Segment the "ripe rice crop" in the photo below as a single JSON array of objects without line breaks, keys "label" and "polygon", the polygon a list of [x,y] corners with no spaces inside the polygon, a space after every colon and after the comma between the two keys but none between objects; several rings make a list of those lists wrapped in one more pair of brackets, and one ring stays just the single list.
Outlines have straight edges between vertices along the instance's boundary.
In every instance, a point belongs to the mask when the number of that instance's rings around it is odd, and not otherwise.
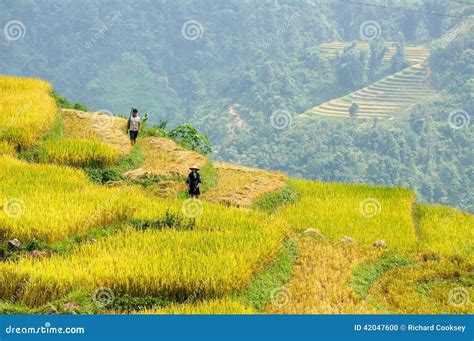
[{"label": "ripe rice crop", "polygon": [[460,254],[459,255],[472,253],[474,249],[474,215],[460,211],[456,209],[448,207],[429,205],[414,205],[414,214],[418,229],[418,236],[421,249],[447,255],[451,254]]},{"label": "ripe rice crop", "polygon": [[6,140],[15,146],[19,146],[22,149],[28,149],[38,144],[42,135],[47,132],[53,123],[57,112],[55,101],[50,95],[52,89],[50,84],[44,81],[37,79],[19,78],[0,75],[0,140]]},{"label": "ripe rice crop", "polygon": [[281,247],[286,225],[278,219],[265,220],[263,215],[255,212],[234,210],[213,205],[206,205],[195,229],[180,231],[165,229],[159,231],[150,229],[144,230],[128,229],[120,233],[100,240],[93,244],[84,244],[67,256],[54,256],[41,260],[22,258],[16,263],[9,262],[0,265],[0,294],[5,297],[13,296],[16,286],[22,281],[27,281],[21,300],[29,305],[39,305],[63,296],[76,289],[82,288],[92,292],[99,287],[108,287],[117,295],[126,294],[139,297],[165,295],[178,301],[185,301],[188,297],[205,298],[221,298],[233,292],[241,290],[250,282],[254,274],[274,258]]},{"label": "ripe rice crop", "polygon": [[440,259],[421,260],[412,266],[401,267],[387,272],[369,291],[369,295],[383,308],[389,313],[412,314],[440,314],[444,313],[453,314],[474,314],[474,305],[472,301],[474,294],[474,280],[472,276],[474,269],[474,264],[471,260],[464,260],[460,258],[452,258],[444,257]]},{"label": "ripe rice crop", "polygon": [[8,155],[12,156],[15,155],[16,152],[14,146],[9,143],[6,141],[1,141],[0,139],[0,155]]},{"label": "ripe rice crop", "polygon": [[93,227],[101,226],[113,223],[123,219],[131,214],[128,209],[129,195],[122,196],[121,191],[93,185],[83,172],[71,168],[41,164],[29,164],[4,155],[0,160],[0,223],[0,238],[17,238],[23,242],[33,238],[39,239],[46,242],[55,242],[72,235],[84,232]]},{"label": "ripe rice crop", "polygon": [[381,252],[371,247],[330,241],[319,238],[307,236],[298,239],[298,257],[293,272],[293,277],[285,287],[273,292],[272,298],[265,311],[266,313],[291,314],[358,314],[377,313],[377,310],[359,298],[349,286],[352,268],[362,262],[375,257]]},{"label": "ripe rice crop", "polygon": [[340,239],[347,236],[359,242],[372,244],[377,240],[385,240],[389,246],[394,246],[406,248],[415,245],[416,237],[411,215],[411,207],[415,194],[407,189],[336,183],[324,183],[302,180],[292,180],[302,195],[301,200],[288,206],[280,211],[279,215],[287,220],[291,226],[298,230],[303,231],[308,228],[315,228],[331,238]]},{"label": "ripe rice crop", "polygon": [[75,167],[93,167],[98,168],[110,166],[118,159],[119,155],[118,150],[99,141],[71,138],[65,138],[63,139],[52,139],[44,142],[39,149],[39,158],[41,162],[63,165],[67,165]]},{"label": "ripe rice crop", "polygon": [[194,304],[174,304],[170,306],[165,307],[156,309],[148,310],[147,309],[139,312],[141,314],[253,314],[254,312],[252,309],[244,306],[241,303],[226,299],[221,300],[214,300],[204,301]]}]

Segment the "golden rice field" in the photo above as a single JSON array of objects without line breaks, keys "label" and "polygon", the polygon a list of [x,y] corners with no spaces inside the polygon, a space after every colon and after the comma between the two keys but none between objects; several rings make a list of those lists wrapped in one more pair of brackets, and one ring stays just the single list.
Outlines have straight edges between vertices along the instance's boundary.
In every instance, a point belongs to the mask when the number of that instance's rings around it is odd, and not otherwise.
[{"label": "golden rice field", "polygon": [[96,112],[83,112],[78,110],[66,109],[62,109],[61,114],[62,112],[65,134],[67,137],[83,139],[89,139],[101,142],[119,151],[121,155],[126,154],[131,151],[131,147],[129,139],[126,133],[126,120],[122,118],[108,115],[104,113]]},{"label": "golden rice field", "polygon": [[[182,189],[179,179],[187,175],[189,164],[209,165],[209,159],[163,138],[140,139],[145,161],[141,168],[132,170],[127,176],[140,178],[171,176],[173,181],[155,184],[146,189],[123,182],[120,186],[111,188],[92,183],[82,170],[70,166],[107,166],[131,150],[123,128],[124,120],[97,113],[63,111],[65,138],[40,141],[52,126],[57,108],[49,99],[50,86],[42,81],[1,76],[0,81],[0,122],[4,128],[0,133],[0,239],[4,246],[8,239],[18,238],[23,244],[33,239],[48,243],[53,249],[42,257],[35,257],[28,251],[0,261],[0,310],[12,296],[22,309],[40,308],[74,296],[79,292],[94,293],[97,289],[108,288],[118,299],[126,296],[142,299],[166,297],[172,304],[162,307],[126,310],[152,314],[251,314],[267,304],[264,313],[472,313],[474,292],[473,216],[448,207],[415,204],[415,194],[407,189],[289,179],[299,193],[300,200],[282,207],[274,215],[249,209],[256,197],[285,188],[286,177],[282,174],[217,163],[217,185],[209,187],[203,199],[219,203],[159,198],[157,192],[168,190],[176,192]],[[288,262],[284,286],[273,288],[271,269],[282,271],[277,264],[286,236],[292,236],[297,245],[295,264]],[[193,228],[181,229],[175,220],[171,228],[139,228],[139,224],[161,221],[170,217],[185,217],[187,222],[193,222]],[[35,164],[16,159],[16,151],[36,146],[41,163]],[[268,291],[262,297],[272,296],[270,302],[247,303],[255,296],[255,288]],[[100,312],[121,313],[119,307],[114,311],[104,307]],[[66,302],[79,311],[80,302]],[[105,232],[95,239],[91,236],[94,231]],[[382,247],[375,247],[374,242],[382,240]],[[248,288],[252,288],[251,296],[244,296]],[[24,102],[33,105],[23,111]],[[74,238],[88,233],[88,239]],[[66,243],[72,243],[70,248],[60,249]],[[385,84],[396,89],[397,84]],[[112,226],[121,228],[103,230]]]},{"label": "golden rice field", "polygon": [[392,118],[401,113],[407,107],[416,103],[422,102],[434,97],[435,94],[426,81],[430,71],[426,64],[418,64],[407,68],[399,72],[386,77],[366,87],[350,93],[342,97],[333,99],[307,111],[307,115],[315,114],[322,116],[340,118],[350,118],[349,109],[354,102],[360,107],[356,118],[365,119],[369,118],[388,119]]},{"label": "golden rice field", "polygon": [[248,307],[243,306],[242,304],[228,299],[222,300],[210,300],[201,302],[194,304],[173,304],[173,305],[157,309],[149,310],[147,309],[140,311],[140,314],[212,314],[223,314],[253,314],[254,310]]},{"label": "golden rice field", "polygon": [[352,267],[362,262],[374,259],[381,252],[372,248],[351,244],[347,244],[326,240],[322,237],[315,237],[307,235],[297,239],[299,256],[294,268],[293,277],[285,288],[281,288],[274,296],[274,302],[270,302],[265,311],[266,313],[291,314],[357,314],[378,313],[376,309],[355,294],[349,285]]},{"label": "golden rice field", "polygon": [[119,190],[96,186],[92,184],[83,172],[71,168],[40,164],[30,164],[4,155],[0,160],[0,209],[0,235],[2,239],[9,238],[17,238],[24,241],[34,238],[48,242],[55,242],[72,235],[82,233],[93,227],[107,225],[124,219],[130,215],[127,198],[122,197]]},{"label": "golden rice field", "polygon": [[336,183],[323,183],[304,180],[292,180],[292,182],[302,194],[302,198],[299,202],[289,205],[278,214],[287,220],[292,227],[299,231],[303,231],[309,228],[316,228],[329,237],[336,239],[340,239],[344,237],[349,237],[361,243],[372,244],[378,240],[384,240],[391,246],[406,248],[413,247],[416,243],[415,229],[411,215],[411,207],[415,198],[414,193],[406,189]]},{"label": "golden rice field", "polygon": [[[197,291],[205,298],[219,298],[244,288],[251,280],[255,272],[263,268],[279,251],[285,232],[285,224],[279,220],[265,221],[260,214],[249,211],[241,213],[236,211],[226,211],[226,215],[222,216],[222,210],[205,209],[201,220],[195,230],[178,231],[166,229],[161,231],[128,229],[122,232],[92,244],[84,244],[67,256],[54,255],[42,260],[23,258],[16,263],[0,263],[0,294],[4,297],[11,297],[20,283],[27,283],[20,299],[25,303],[32,306],[44,304],[49,301],[60,298],[76,289],[81,288],[93,291],[97,288],[107,287],[119,294],[127,293],[139,297],[165,295],[177,300],[184,300]],[[236,213],[236,219],[232,219],[232,212]]]},{"label": "golden rice field", "polygon": [[7,155],[14,156],[16,152],[15,147],[11,144],[9,142],[0,140],[0,155]]},{"label": "golden rice field", "polygon": [[49,130],[54,122],[57,111],[56,105],[54,100],[50,95],[52,90],[51,85],[42,80],[12,77],[3,75],[0,75],[0,140],[4,140],[8,141],[13,145],[22,149],[28,149],[36,145],[40,142],[41,136]]},{"label": "golden rice field", "polygon": [[474,216],[450,207],[439,206],[435,205],[414,205],[414,216],[417,223],[418,230],[417,232],[421,250],[430,251],[444,255],[462,255],[473,254],[474,250]]},{"label": "golden rice field", "polygon": [[102,142],[94,140],[74,138],[64,138],[60,139],[50,139],[42,143],[39,149],[39,158],[40,162],[77,167],[93,167],[98,168],[110,166],[118,159],[119,155],[118,150]]},{"label": "golden rice field", "polygon": [[474,263],[472,259],[468,260],[461,258],[440,258],[434,257],[430,259],[421,259],[413,265],[397,268],[388,272],[378,280],[369,291],[370,296],[380,308],[391,313],[402,314],[474,314],[474,305],[471,300],[474,294]]}]

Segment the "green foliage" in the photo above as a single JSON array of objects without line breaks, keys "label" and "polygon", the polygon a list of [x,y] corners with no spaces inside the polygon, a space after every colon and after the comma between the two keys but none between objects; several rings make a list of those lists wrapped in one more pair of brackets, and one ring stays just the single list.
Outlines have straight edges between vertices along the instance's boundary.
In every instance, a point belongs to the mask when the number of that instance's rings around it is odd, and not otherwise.
[{"label": "green foliage", "polygon": [[280,209],[287,205],[297,202],[301,197],[301,196],[298,190],[293,184],[288,182],[283,190],[268,193],[256,198],[252,204],[251,208],[258,211],[268,212],[266,213],[272,214],[276,212]]},{"label": "green foliage", "polygon": [[173,212],[169,210],[166,210],[165,215],[162,217],[154,221],[143,220],[139,219],[134,220],[132,223],[135,228],[143,230],[150,229],[155,229],[160,230],[164,228],[179,230],[192,230],[196,227],[196,222],[194,218],[188,218],[184,216],[180,213]]},{"label": "green foliage", "polygon": [[350,107],[349,109],[349,113],[352,117],[356,116],[359,111],[359,105],[355,102],[353,102]]},{"label": "green foliage", "polygon": [[218,174],[217,170],[211,161],[207,161],[200,171],[201,175],[201,178],[202,182],[200,186],[201,193],[203,194],[209,189],[217,185],[218,179]]},{"label": "green foliage", "polygon": [[198,132],[197,129],[190,124],[183,124],[170,131],[167,135],[184,146],[188,148],[201,153],[205,155],[210,154],[212,150],[211,145],[206,135],[204,135]]},{"label": "green foliage", "polygon": [[78,102],[71,103],[66,97],[59,96],[54,90],[51,94],[54,99],[55,99],[56,103],[59,108],[68,109],[74,109],[84,111],[88,111],[88,107],[85,104]]},{"label": "green foliage", "polygon": [[146,309],[152,309],[169,305],[171,302],[167,297],[163,296],[155,297],[151,296],[145,297],[134,297],[127,294],[120,296],[116,297],[111,305],[111,309],[115,311],[122,312],[130,313]]},{"label": "green foliage", "polygon": [[288,239],[285,243],[281,251],[273,263],[266,269],[258,274],[250,285],[241,293],[235,295],[235,298],[247,306],[251,306],[258,310],[262,310],[269,303],[273,291],[280,288],[285,285],[291,277],[294,264],[297,257],[297,247],[294,241]]},{"label": "green foliage", "polygon": [[394,74],[395,73],[404,69],[410,65],[408,61],[406,60],[405,55],[405,39],[404,35],[400,31],[399,36],[397,42],[395,46],[396,50],[394,55],[391,60],[391,70]]},{"label": "green foliage", "polygon": [[366,299],[370,288],[384,273],[395,268],[412,264],[413,260],[404,255],[394,254],[385,254],[376,261],[371,263],[366,263],[359,266],[353,271],[353,276],[350,283],[351,286],[358,295],[364,299]]},{"label": "green foliage", "polygon": [[141,148],[139,144],[136,144],[133,148],[130,153],[120,158],[119,159],[114,166],[106,168],[85,168],[85,171],[89,178],[96,183],[103,184],[109,181],[119,181],[124,180],[122,174],[129,170],[138,168],[142,164],[144,160],[144,156]]}]

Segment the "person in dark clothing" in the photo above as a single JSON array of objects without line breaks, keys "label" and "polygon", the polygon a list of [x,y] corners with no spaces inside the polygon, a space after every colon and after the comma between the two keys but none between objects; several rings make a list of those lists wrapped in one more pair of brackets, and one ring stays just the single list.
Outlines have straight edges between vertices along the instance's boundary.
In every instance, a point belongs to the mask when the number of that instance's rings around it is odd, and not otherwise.
[{"label": "person in dark clothing", "polygon": [[195,165],[193,165],[190,169],[191,171],[188,176],[186,180],[187,185],[188,183],[189,189],[189,195],[198,199],[200,194],[200,191],[199,186],[201,182],[199,171],[199,167]]}]

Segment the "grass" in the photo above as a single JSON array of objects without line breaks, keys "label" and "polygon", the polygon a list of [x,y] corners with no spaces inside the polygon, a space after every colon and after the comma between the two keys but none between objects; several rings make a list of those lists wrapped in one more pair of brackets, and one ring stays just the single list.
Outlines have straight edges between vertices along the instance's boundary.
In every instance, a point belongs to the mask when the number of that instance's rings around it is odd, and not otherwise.
[{"label": "grass", "polygon": [[300,198],[300,194],[297,188],[293,184],[288,182],[283,190],[280,191],[270,192],[256,198],[252,204],[251,208],[255,210],[265,212],[271,214],[275,213],[280,209],[290,204],[297,202]]},{"label": "grass", "polygon": [[29,149],[39,144],[41,140],[42,135],[50,129],[55,119],[57,110],[56,104],[54,100],[50,95],[52,90],[51,85],[44,81],[38,79],[20,78],[0,75],[0,140],[8,141],[12,145],[21,150]]},{"label": "grass", "polygon": [[416,244],[416,237],[411,214],[411,207],[415,194],[407,189],[336,183],[324,183],[302,180],[290,180],[301,194],[301,200],[282,209],[278,215],[285,218],[295,230],[302,231],[311,228],[319,229],[323,234],[334,239],[340,239],[346,236],[350,237],[361,243],[372,244],[377,240],[384,240],[391,246],[405,249],[412,247]]},{"label": "grass", "polygon": [[471,254],[474,249],[474,216],[456,209],[448,207],[436,205],[422,205],[416,204],[413,212],[417,227],[417,231],[420,249],[424,251],[430,251],[445,255],[466,255]]},{"label": "grass", "polygon": [[[144,156],[140,144],[136,144],[127,155],[121,156],[113,166],[105,168],[86,168],[85,171],[89,178],[94,182],[99,184],[103,184],[109,181],[121,181],[125,180],[123,174],[127,171],[138,168],[144,161]],[[135,182],[131,181],[128,183],[132,184]]]},{"label": "grass", "polygon": [[287,240],[281,251],[272,264],[265,270],[258,274],[250,285],[241,293],[234,297],[241,303],[248,307],[252,307],[258,311],[262,311],[272,298],[272,293],[285,285],[290,280],[295,262],[297,257],[297,248],[295,242],[291,240]]},{"label": "grass", "polygon": [[385,254],[377,260],[363,264],[354,269],[350,285],[358,295],[364,299],[367,299],[369,290],[378,279],[385,273],[390,270],[400,267],[410,265],[414,261],[405,255],[393,254]]},{"label": "grass", "polygon": [[[454,257],[439,257],[435,256],[419,260],[412,265],[396,268],[385,273],[369,290],[370,297],[385,310],[391,313],[400,314],[474,314],[474,308],[471,301],[474,294],[474,279],[472,275],[474,268],[474,263],[470,260]],[[458,290],[459,294],[452,294]]]}]

